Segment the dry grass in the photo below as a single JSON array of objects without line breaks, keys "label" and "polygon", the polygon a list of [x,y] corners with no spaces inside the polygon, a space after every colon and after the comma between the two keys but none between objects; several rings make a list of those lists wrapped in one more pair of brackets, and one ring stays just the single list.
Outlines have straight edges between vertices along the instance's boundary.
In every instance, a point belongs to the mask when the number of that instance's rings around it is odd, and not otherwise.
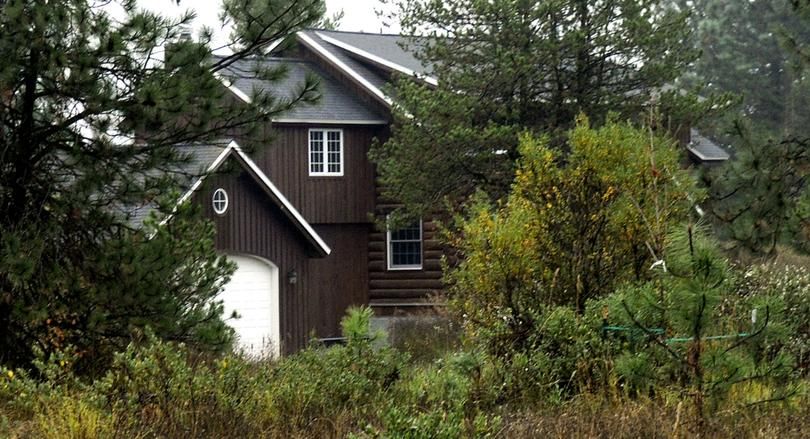
[{"label": "dry grass", "polygon": [[[558,408],[524,410],[506,418],[501,436],[505,438],[687,438],[699,436],[696,424],[685,403],[671,405],[652,400],[609,402],[591,397],[581,397]],[[720,413],[708,419],[702,436],[716,438],[806,438],[810,432],[810,405],[804,403],[793,410],[777,406],[741,409],[731,413]]]}]

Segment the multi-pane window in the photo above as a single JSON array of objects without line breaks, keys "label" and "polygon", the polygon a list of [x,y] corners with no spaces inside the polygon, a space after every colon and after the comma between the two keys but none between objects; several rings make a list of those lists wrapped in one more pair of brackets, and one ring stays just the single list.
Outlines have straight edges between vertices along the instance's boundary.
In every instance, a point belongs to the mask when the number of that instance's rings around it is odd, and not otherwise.
[{"label": "multi-pane window", "polygon": [[342,130],[328,129],[311,129],[309,132],[309,175],[316,176],[339,176],[343,175],[343,145]]},{"label": "multi-pane window", "polygon": [[388,230],[388,269],[422,269],[422,227],[421,220],[417,222],[396,230]]}]

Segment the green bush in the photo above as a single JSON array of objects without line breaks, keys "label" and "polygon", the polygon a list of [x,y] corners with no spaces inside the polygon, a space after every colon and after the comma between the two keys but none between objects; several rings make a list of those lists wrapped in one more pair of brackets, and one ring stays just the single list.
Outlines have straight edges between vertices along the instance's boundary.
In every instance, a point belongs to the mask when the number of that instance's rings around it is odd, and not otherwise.
[{"label": "green bush", "polygon": [[[408,356],[388,347],[379,348],[369,332],[370,310],[352,310],[344,323],[348,344],[328,348],[315,344],[297,354],[272,362],[251,362],[234,356],[212,357],[192,353],[184,345],[161,341],[150,334],[117,355],[105,376],[90,382],[74,373],[76,352],[41,354],[33,371],[0,369],[0,437],[91,438],[122,437],[394,437],[417,438],[497,437],[514,432],[532,437],[552,427],[560,432],[587,432],[600,425],[618,427],[622,424],[606,407],[615,407],[634,419],[642,419],[662,403],[668,410],[657,416],[678,428],[689,421],[680,407],[685,395],[678,393],[677,370],[643,337],[609,335],[599,330],[603,319],[612,320],[623,299],[633,304],[643,304],[645,288],[627,288],[600,301],[592,301],[582,316],[563,306],[542,311],[545,319],[529,341],[534,348],[504,358],[480,349],[447,354],[431,362],[410,360]],[[776,387],[767,382],[730,387],[729,396],[745,403],[775,395]],[[708,377],[727,373],[741,363],[706,354]],[[785,400],[784,419],[797,415],[806,399]],[[731,411],[716,428],[734,430],[735,411]],[[628,435],[653,429],[622,430]],[[579,418],[598,415],[594,423]],[[547,417],[545,413],[560,413],[560,417]],[[530,419],[515,419],[517,412]],[[623,391],[612,393],[618,384]]]},{"label": "green bush", "polygon": [[590,318],[583,319],[588,301],[603,297],[625,282],[650,278],[649,266],[662,250],[661,239],[669,228],[686,218],[692,201],[700,197],[693,178],[679,166],[677,150],[670,139],[650,135],[649,131],[609,119],[601,128],[592,128],[582,116],[570,134],[570,153],[563,155],[549,147],[546,140],[522,136],[519,151],[521,156],[509,197],[497,206],[491,206],[483,195],[474,200],[465,218],[459,218],[460,230],[453,242],[463,255],[462,261],[445,276],[450,288],[450,306],[462,323],[467,341],[509,362],[509,357],[516,354],[535,355],[539,350],[551,363],[553,381],[569,389],[581,361],[592,356],[594,329]]},{"label": "green bush", "polygon": [[328,348],[314,345],[298,354],[273,363],[254,363],[235,356],[212,358],[191,353],[184,345],[161,341],[149,332],[141,343],[133,343],[123,352],[117,354],[105,376],[89,383],[84,382],[72,372],[75,356],[70,353],[57,353],[38,361],[37,379],[24,371],[4,370],[0,385],[0,413],[8,414],[0,425],[6,425],[8,434],[23,428],[32,436],[55,437],[105,437],[109,436],[182,437],[268,437],[342,435],[366,425],[382,402],[384,393],[398,378],[407,358],[389,348],[373,349],[368,326],[368,309],[352,311],[344,323],[349,341],[347,345]]},{"label": "green bush", "polygon": [[382,417],[382,427],[387,437],[426,438],[491,437],[498,430],[499,418],[488,413],[493,407],[493,395],[484,376],[485,361],[482,355],[458,353],[449,355],[436,361],[432,364],[411,368],[407,371],[392,390],[390,399]]}]

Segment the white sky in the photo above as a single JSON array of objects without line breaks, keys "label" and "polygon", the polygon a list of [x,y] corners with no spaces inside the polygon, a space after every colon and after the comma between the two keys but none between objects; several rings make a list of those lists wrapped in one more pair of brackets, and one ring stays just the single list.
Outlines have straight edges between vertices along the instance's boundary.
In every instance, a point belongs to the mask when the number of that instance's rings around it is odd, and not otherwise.
[{"label": "white sky", "polygon": [[[399,27],[396,23],[392,26],[385,26],[382,19],[376,16],[375,11],[385,7],[377,0],[326,0],[328,18],[340,10],[344,10],[344,16],[340,23],[339,29],[347,31],[361,31],[371,33],[395,33],[399,31]],[[139,0],[140,4],[145,8],[168,15],[178,15],[189,8],[197,11],[197,18],[194,23],[195,27],[206,25],[214,29],[215,33],[214,47],[219,46],[226,40],[229,31],[221,28],[218,20],[220,0],[181,0],[179,7],[174,0]]]}]

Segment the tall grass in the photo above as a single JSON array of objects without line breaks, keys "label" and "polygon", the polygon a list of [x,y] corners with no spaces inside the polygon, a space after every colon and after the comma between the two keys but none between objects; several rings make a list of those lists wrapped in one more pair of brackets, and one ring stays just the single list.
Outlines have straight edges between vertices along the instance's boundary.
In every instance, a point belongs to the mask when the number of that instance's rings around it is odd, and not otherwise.
[{"label": "tall grass", "polygon": [[[253,362],[234,356],[215,358],[196,355],[181,345],[163,342],[152,337],[121,352],[105,375],[92,380],[74,375],[70,351],[39,360],[35,371],[0,369],[0,438],[220,438],[224,437],[289,438],[340,438],[575,437],[692,437],[696,432],[688,397],[676,386],[659,385],[643,393],[631,392],[615,374],[607,375],[604,381],[576,387],[576,391],[561,389],[545,368],[555,364],[516,356],[508,363],[485,354],[455,346],[451,352],[430,351],[431,355],[418,354],[416,359],[393,347],[379,347],[368,333],[369,310],[354,310],[344,325],[349,344],[327,348],[316,344],[291,357],[273,362]],[[810,429],[810,399],[806,398],[808,381],[796,378],[795,393],[774,403],[750,404],[775,394],[775,388],[743,382],[733,387],[701,432],[710,437],[804,437]],[[596,363],[574,359],[577,374],[588,373],[583,366]]]}]

